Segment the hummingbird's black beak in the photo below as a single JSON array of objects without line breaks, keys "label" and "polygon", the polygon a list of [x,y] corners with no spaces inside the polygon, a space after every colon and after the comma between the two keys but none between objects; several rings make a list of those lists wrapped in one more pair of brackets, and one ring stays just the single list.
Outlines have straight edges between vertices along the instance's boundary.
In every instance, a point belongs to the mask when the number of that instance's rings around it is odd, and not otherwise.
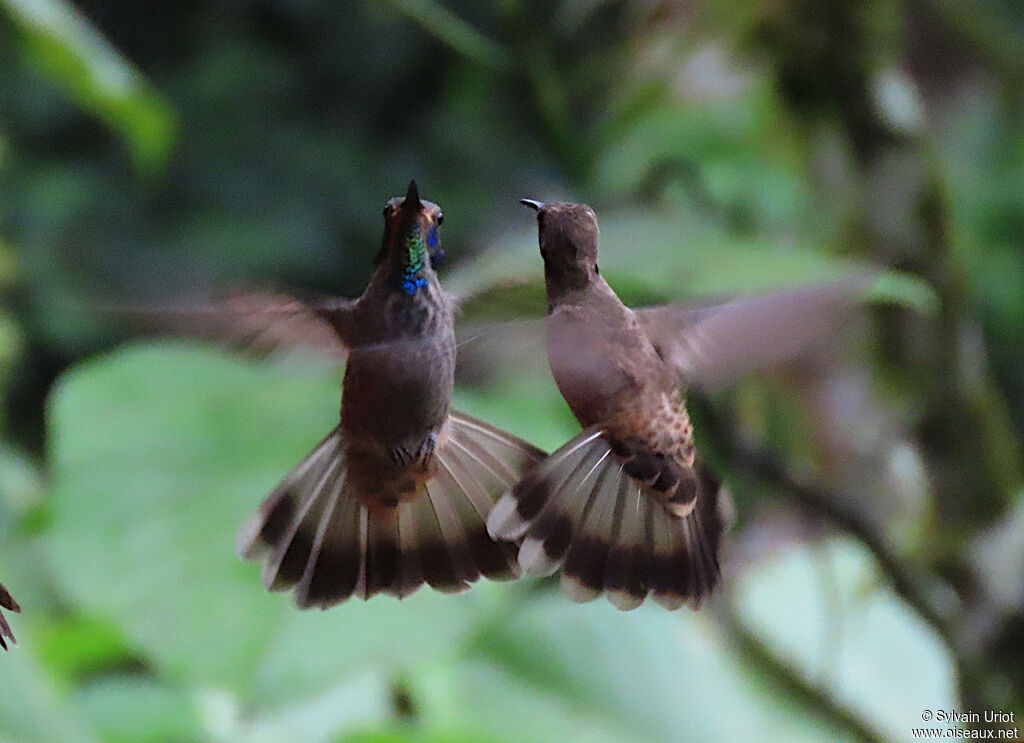
[{"label": "hummingbird's black beak", "polygon": [[524,198],[520,200],[520,204],[531,208],[539,212],[542,210],[545,205],[544,203],[533,199]]},{"label": "hummingbird's black beak", "polygon": [[420,210],[421,206],[417,185],[415,180],[411,180],[408,187],[407,194],[402,208],[411,209],[417,212]]}]

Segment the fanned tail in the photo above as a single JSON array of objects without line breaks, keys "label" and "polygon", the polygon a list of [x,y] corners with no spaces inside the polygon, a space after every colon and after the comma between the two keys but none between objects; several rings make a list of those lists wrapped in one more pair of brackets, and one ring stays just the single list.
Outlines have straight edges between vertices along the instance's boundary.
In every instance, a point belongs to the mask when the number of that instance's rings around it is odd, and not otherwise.
[{"label": "fanned tail", "polygon": [[485,520],[496,499],[543,459],[545,453],[530,444],[474,418],[452,411],[437,438],[431,476],[418,484],[416,494],[393,507],[367,507],[373,497],[360,497],[346,462],[347,450],[342,430],[334,429],[271,493],[239,536],[238,551],[244,558],[266,558],[262,579],[269,591],[294,590],[296,603],[301,607],[330,607],[353,596],[366,599],[383,592],[400,598],[411,595],[424,583],[441,592],[462,592],[482,575],[493,580],[506,580],[519,576],[515,546],[489,539]]},{"label": "fanned tail", "polygon": [[522,543],[517,558],[525,574],[549,575],[562,568],[561,586],[564,593],[575,601],[590,601],[604,593],[616,607],[626,610],[638,607],[648,595],[667,609],[676,609],[688,602],[695,605],[711,593],[719,578],[718,551],[730,503],[728,493],[698,457],[689,474],[696,483],[695,504],[681,516],[671,503],[662,503],[629,473],[603,430],[592,426],[560,448],[499,500],[488,518],[488,532],[496,539]]}]

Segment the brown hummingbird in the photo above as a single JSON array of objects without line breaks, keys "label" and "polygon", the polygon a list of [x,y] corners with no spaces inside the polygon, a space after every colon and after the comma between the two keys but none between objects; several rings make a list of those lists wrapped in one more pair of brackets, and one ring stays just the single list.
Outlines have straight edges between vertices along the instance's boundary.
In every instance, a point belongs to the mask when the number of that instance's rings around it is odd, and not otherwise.
[{"label": "brown hummingbird", "polygon": [[634,311],[622,303],[598,269],[598,225],[594,211],[585,204],[537,202],[526,198],[520,202],[538,211],[540,253],[544,261],[547,304],[545,323],[549,364],[557,386],[584,430],[552,454],[500,499],[487,519],[491,537],[521,543],[517,560],[527,574],[549,575],[561,568],[561,590],[575,601],[588,601],[604,593],[620,610],[638,607],[649,594],[662,606],[673,610],[688,602],[697,605],[719,582],[719,544],[731,518],[731,497],[697,452],[683,393],[684,386],[736,374],[785,359],[831,327],[842,309],[850,306],[852,284],[841,283],[746,300],[695,312],[673,305]]},{"label": "brown hummingbird", "polygon": [[[12,645],[17,643],[11,629],[2,612],[0,612],[0,648],[7,650],[8,648],[4,638],[10,639]],[[5,608],[16,613],[20,612],[20,607],[4,586],[0,583],[0,608]]]},{"label": "brown hummingbird", "polygon": [[420,199],[415,182],[410,183],[406,196],[390,199],[384,209],[385,230],[375,272],[361,298],[313,303],[287,298],[254,295],[237,300],[232,307],[243,333],[266,343],[333,345],[338,355],[347,355],[339,424],[278,485],[239,535],[238,550],[245,558],[264,557],[263,582],[272,591],[292,589],[298,606],[327,608],[354,595],[365,600],[379,592],[405,598],[425,583],[442,592],[461,592],[481,575],[500,581],[519,575],[514,546],[490,540],[484,522],[494,502],[545,455],[531,444],[450,408],[457,349],[453,327],[456,300],[443,290],[431,263],[443,256],[438,232],[444,215],[435,203]]}]

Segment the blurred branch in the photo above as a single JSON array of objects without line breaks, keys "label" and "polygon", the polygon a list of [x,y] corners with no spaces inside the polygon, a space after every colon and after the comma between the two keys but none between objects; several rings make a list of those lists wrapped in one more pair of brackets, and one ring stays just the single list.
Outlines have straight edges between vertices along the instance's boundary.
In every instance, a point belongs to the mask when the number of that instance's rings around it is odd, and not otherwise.
[{"label": "blurred branch", "polygon": [[533,40],[524,40],[519,63],[533,94],[533,100],[549,141],[560,158],[580,180],[585,180],[586,171],[589,166],[589,148],[584,146],[571,113],[564,82],[559,78],[548,50]]},{"label": "blurred branch", "polygon": [[1020,42],[1020,26],[1008,11],[1009,5],[1002,5],[997,2],[976,2],[965,4],[952,0],[923,0],[926,4],[931,6],[949,27],[970,40],[975,50],[979,51],[1004,74],[1012,84],[1019,84],[1024,75],[1024,46]]},{"label": "blurred branch", "polygon": [[716,625],[724,630],[744,661],[755,668],[767,681],[773,689],[790,697],[803,706],[810,714],[821,717],[837,727],[845,730],[859,740],[869,743],[889,743],[887,739],[871,728],[852,711],[843,705],[824,689],[808,681],[797,668],[773,652],[769,646],[741,621],[730,596],[723,608],[714,610]]},{"label": "blurred branch", "polygon": [[[920,257],[907,258],[905,262],[934,286],[940,300],[936,319],[919,331],[929,334],[929,356],[902,352],[899,361],[923,393],[925,405],[920,424],[920,437],[931,466],[940,514],[950,526],[968,526],[973,531],[983,531],[1004,514],[1023,481],[1020,448],[999,395],[983,371],[970,362],[964,343],[965,329],[970,325],[969,287],[961,256],[953,243],[950,198],[940,175],[933,172],[922,185],[922,192],[915,206],[923,234]],[[954,558],[961,553],[959,540],[947,544]],[[963,493],[973,494],[969,502],[964,502]],[[970,532],[958,535],[965,541]]]},{"label": "blurred branch", "polygon": [[822,517],[858,539],[874,556],[880,568],[889,578],[898,594],[952,646],[954,637],[950,620],[932,601],[926,575],[908,567],[884,537],[860,514],[848,506],[840,496],[816,485],[801,482],[774,456],[764,449],[740,440],[738,436],[729,432],[738,429],[720,414],[707,416],[704,428],[716,450],[731,462],[733,471],[746,474],[769,486],[777,489],[809,511]]},{"label": "blurred branch", "polygon": [[[966,13],[945,0],[907,2],[902,22],[881,2],[830,4],[827,13],[808,13],[809,0],[788,0],[779,4],[755,41],[771,58],[783,100],[812,130],[823,123],[840,125],[853,155],[852,167],[863,187],[851,224],[851,243],[889,264],[918,275],[934,287],[938,301],[932,316],[890,315],[879,326],[884,365],[907,388],[919,412],[914,431],[926,464],[938,539],[929,540],[913,569],[897,559],[880,535],[837,500],[797,482],[769,455],[733,445],[731,449],[750,469],[853,534],[871,550],[899,593],[943,635],[958,664],[960,690],[968,707],[1003,708],[1024,699],[1024,677],[1014,675],[1019,658],[971,642],[967,617],[985,608],[989,577],[970,563],[973,542],[1004,520],[1024,478],[1021,450],[1003,400],[984,368],[984,349],[971,346],[974,305],[947,180],[926,133],[896,130],[872,97],[873,78],[883,66],[904,58],[926,95],[933,88],[938,100],[981,71],[977,60],[959,52],[951,63],[936,67],[936,50],[943,55],[950,41],[944,26],[960,30]],[[1000,13],[994,5],[970,17],[973,45],[1000,46]],[[925,578],[943,582],[957,593],[957,616],[946,616],[930,598]],[[1005,627],[1022,616],[1020,604],[996,620]],[[886,188],[885,202],[893,208],[878,209],[878,188]],[[929,7],[941,13],[943,24],[929,22]],[[912,226],[896,239],[892,226]],[[1001,676],[1018,679],[1011,691]],[[999,633],[983,632],[988,643]],[[901,177],[892,177],[898,162]]]},{"label": "blurred branch", "polygon": [[465,57],[498,72],[508,72],[511,67],[510,59],[502,47],[471,26],[435,0],[384,0],[394,9],[419,25],[426,31]]},{"label": "blurred branch", "polygon": [[[954,659],[964,694],[971,694],[993,670],[992,660],[965,645],[960,618],[942,610],[932,598],[937,592],[931,589],[942,581],[938,576],[908,564],[906,557],[901,557],[867,519],[846,504],[839,495],[819,486],[802,482],[785,468],[779,459],[764,449],[740,440],[738,436],[728,433],[738,428],[720,415],[707,414],[704,428],[715,449],[729,460],[733,472],[750,476],[790,497],[808,511],[821,517],[858,539],[871,553],[899,596],[917,612],[941,637]],[[967,697],[969,702],[978,702],[977,706],[1000,707],[986,698]],[[741,644],[750,640],[741,636]]]}]

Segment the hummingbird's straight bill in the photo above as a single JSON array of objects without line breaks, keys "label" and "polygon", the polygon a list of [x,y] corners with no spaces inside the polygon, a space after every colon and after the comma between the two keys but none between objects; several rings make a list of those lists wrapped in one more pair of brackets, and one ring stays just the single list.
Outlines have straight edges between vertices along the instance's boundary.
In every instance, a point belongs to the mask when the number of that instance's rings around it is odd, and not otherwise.
[{"label": "hummingbird's straight bill", "polygon": [[561,570],[561,588],[572,600],[589,601],[604,593],[618,609],[635,609],[649,596],[668,609],[701,602],[719,582],[719,545],[732,517],[731,497],[697,452],[683,393],[684,385],[705,384],[779,362],[830,330],[860,296],[859,283],[851,281],[747,300],[693,312],[672,305],[635,311],[623,305],[598,269],[598,224],[593,210],[585,204],[548,203],[525,199],[520,202],[538,212],[540,252],[544,262],[547,303],[545,326],[549,364],[557,386],[584,430],[552,454],[497,502],[488,519],[488,530],[493,538],[522,543],[517,558],[525,573],[545,576]]},{"label": "hummingbird's straight bill", "polygon": [[243,336],[254,336],[269,345],[289,344],[293,332],[303,336],[302,343],[337,346],[336,356],[347,356],[339,424],[282,481],[239,535],[238,551],[246,558],[264,558],[263,582],[272,591],[293,589],[298,606],[327,608],[352,596],[367,599],[379,592],[405,598],[424,584],[445,592],[462,591],[482,575],[499,581],[519,575],[514,546],[490,540],[484,522],[494,502],[545,455],[527,442],[449,408],[455,371],[454,299],[443,290],[432,265],[443,257],[439,233],[443,216],[438,205],[420,198],[414,181],[405,196],[391,199],[384,208],[385,230],[375,272],[361,298],[312,303],[262,294],[236,300],[225,315]]}]

